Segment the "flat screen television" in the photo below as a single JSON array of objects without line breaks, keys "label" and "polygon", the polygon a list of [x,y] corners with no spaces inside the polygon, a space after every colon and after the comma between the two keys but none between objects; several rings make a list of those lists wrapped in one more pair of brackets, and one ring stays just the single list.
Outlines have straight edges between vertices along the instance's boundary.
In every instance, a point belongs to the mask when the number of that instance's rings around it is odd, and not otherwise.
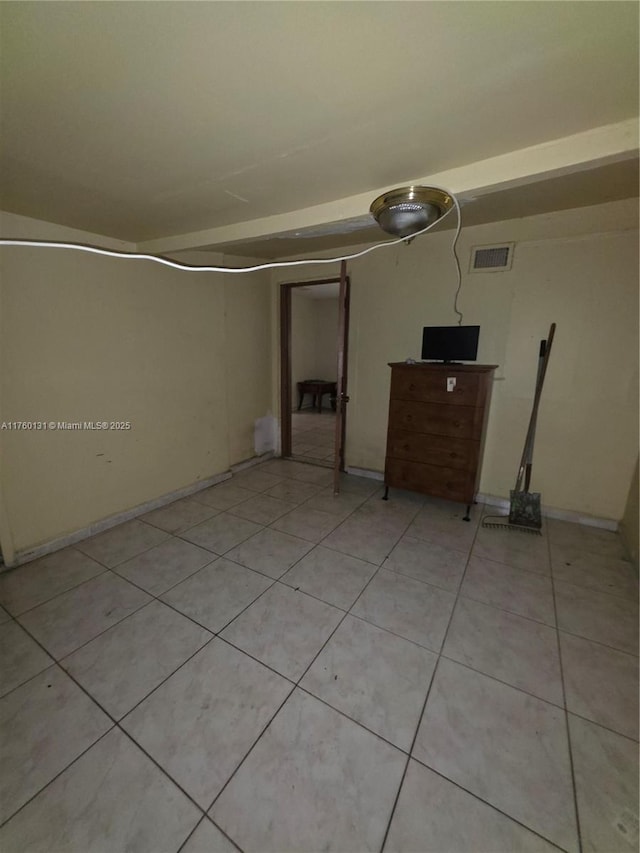
[{"label": "flat screen television", "polygon": [[422,349],[421,359],[429,361],[439,361],[444,363],[462,361],[476,361],[477,355],[479,332],[480,326],[431,326],[423,328]]}]

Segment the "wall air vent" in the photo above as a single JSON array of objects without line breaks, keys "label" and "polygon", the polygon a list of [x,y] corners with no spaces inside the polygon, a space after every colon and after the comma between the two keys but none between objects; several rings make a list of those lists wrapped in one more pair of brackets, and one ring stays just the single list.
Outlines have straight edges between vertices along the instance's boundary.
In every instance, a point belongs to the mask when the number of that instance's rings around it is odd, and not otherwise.
[{"label": "wall air vent", "polygon": [[514,247],[514,243],[505,243],[493,245],[472,247],[470,261],[469,272],[486,272],[505,271],[511,269]]}]

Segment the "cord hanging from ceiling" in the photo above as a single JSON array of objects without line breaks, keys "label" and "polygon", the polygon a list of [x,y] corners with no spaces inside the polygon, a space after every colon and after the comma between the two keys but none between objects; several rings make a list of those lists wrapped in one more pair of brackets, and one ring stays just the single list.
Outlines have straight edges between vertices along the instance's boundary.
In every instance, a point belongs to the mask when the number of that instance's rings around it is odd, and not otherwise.
[{"label": "cord hanging from ceiling", "polygon": [[354,253],[337,257],[267,262],[245,267],[234,267],[207,265],[202,266],[187,264],[158,255],[114,250],[78,242],[37,240],[13,238],[0,238],[0,246],[10,246],[76,250],[115,258],[150,261],[183,271],[240,274],[270,269],[319,264],[328,264],[357,259],[381,248],[394,246],[403,242],[408,243],[432,229],[455,209],[457,213],[457,226],[452,246],[457,272],[458,284],[454,301],[454,310],[459,317],[459,326],[462,322],[462,313],[458,310],[457,302],[462,282],[459,260],[456,251],[456,245],[461,229],[461,215],[459,203],[453,195],[439,188],[409,187],[387,193],[375,200],[371,206],[371,212],[384,230],[401,235],[397,239],[380,242]]}]

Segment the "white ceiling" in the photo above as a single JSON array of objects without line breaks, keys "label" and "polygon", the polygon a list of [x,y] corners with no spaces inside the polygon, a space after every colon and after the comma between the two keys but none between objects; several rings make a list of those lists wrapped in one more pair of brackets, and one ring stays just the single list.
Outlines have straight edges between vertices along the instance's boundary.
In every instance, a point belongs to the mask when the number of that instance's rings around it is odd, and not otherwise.
[{"label": "white ceiling", "polygon": [[[283,254],[354,241],[353,235],[292,241],[290,232],[366,214],[370,201],[383,189],[430,179],[471,200],[464,214],[479,221],[525,215],[554,205],[567,207],[637,195],[638,4],[634,2],[488,2],[403,2],[256,2],[1,2],[2,110],[0,189],[4,210],[127,240],[159,252],[208,247],[239,254]],[[357,240],[372,239],[375,232],[364,232]]]}]

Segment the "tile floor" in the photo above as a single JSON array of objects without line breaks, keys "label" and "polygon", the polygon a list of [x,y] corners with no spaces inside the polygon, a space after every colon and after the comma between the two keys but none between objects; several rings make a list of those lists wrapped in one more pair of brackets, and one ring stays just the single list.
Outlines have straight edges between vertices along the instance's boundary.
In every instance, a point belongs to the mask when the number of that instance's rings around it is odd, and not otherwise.
[{"label": "tile floor", "polygon": [[0,576],[0,708],[2,751],[0,775],[0,848],[3,852],[164,853],[379,851],[398,853],[517,853],[524,851],[634,851],[638,842],[638,732],[637,583],[615,533],[549,520],[541,537],[481,528],[481,506],[465,524],[457,506],[395,491],[384,503],[379,482],[345,476],[341,496],[334,498],[325,468],[273,459],[224,483]]},{"label": "tile floor", "polygon": [[299,459],[307,460],[316,464],[330,464],[334,461],[335,429],[335,413],[329,406],[327,396],[323,399],[327,406],[321,413],[309,408],[296,411],[292,413],[292,455]]}]

